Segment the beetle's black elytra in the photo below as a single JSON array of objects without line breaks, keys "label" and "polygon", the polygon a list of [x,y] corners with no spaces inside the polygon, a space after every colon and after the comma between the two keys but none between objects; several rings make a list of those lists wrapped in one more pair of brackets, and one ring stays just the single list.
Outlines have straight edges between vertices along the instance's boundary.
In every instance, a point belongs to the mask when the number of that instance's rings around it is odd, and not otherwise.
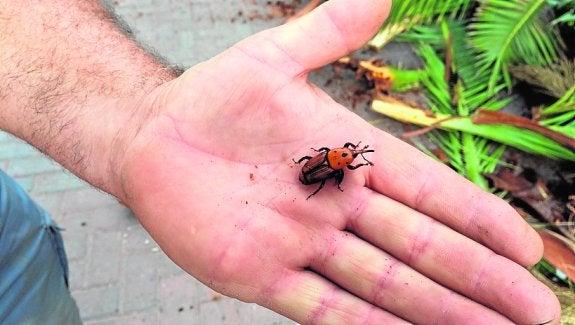
[{"label": "beetle's black elytra", "polygon": [[[327,179],[334,178],[339,189],[342,191],[341,184],[345,175],[343,170],[346,166],[350,171],[366,165],[373,166],[373,163],[366,159],[363,154],[369,152],[374,152],[374,150],[367,150],[368,144],[361,149],[357,149],[361,141],[356,145],[347,142],[342,148],[331,149],[324,147],[318,149],[310,148],[319,153],[315,156],[304,156],[297,161],[293,160],[295,163],[299,164],[305,160],[307,160],[301,170],[299,178],[302,184],[309,185],[317,183],[321,183],[317,189],[307,197],[307,199],[319,192],[323,187]],[[360,154],[366,163],[362,163],[355,165],[350,165],[358,155]]]}]

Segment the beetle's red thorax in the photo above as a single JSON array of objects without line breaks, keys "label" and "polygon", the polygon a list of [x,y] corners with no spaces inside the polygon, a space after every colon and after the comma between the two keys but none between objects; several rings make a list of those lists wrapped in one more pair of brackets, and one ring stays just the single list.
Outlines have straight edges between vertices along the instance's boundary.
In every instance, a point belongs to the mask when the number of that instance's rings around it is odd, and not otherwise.
[{"label": "beetle's red thorax", "polygon": [[353,154],[351,150],[347,148],[337,148],[330,150],[327,154],[327,161],[331,168],[335,170],[342,169],[353,162],[354,158]]}]

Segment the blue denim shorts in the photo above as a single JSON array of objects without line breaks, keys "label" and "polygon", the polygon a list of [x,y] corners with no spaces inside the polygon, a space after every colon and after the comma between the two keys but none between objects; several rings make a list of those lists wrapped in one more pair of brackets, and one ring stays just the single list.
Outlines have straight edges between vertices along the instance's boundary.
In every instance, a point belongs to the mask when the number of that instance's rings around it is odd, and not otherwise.
[{"label": "blue denim shorts", "polygon": [[68,265],[59,228],[46,212],[33,202],[24,190],[0,169],[0,324],[82,324],[78,309],[68,289]]}]

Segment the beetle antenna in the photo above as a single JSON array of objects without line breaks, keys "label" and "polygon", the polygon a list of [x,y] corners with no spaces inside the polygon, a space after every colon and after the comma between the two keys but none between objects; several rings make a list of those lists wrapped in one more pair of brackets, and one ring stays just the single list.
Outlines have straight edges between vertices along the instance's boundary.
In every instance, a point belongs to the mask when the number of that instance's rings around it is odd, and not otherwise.
[{"label": "beetle antenna", "polygon": [[364,153],[369,152],[374,152],[374,150],[364,150],[366,151],[362,151],[360,154],[365,161],[370,165],[373,166],[374,164],[372,162],[365,158],[366,157],[362,154]]}]

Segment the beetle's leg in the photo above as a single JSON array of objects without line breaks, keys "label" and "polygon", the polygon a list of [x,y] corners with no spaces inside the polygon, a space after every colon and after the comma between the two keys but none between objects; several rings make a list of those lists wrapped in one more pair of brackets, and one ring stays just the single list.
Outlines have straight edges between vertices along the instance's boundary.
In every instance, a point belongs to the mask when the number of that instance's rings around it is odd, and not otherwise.
[{"label": "beetle's leg", "polygon": [[330,149],[326,147],[323,147],[319,149],[309,148],[317,152],[323,152],[321,151],[329,152],[330,150]]},{"label": "beetle's leg", "polygon": [[339,170],[339,171],[334,177],[336,181],[337,186],[340,191],[343,192],[343,190],[340,186],[344,178],[344,174],[343,170]]},{"label": "beetle's leg", "polygon": [[360,167],[365,166],[373,166],[374,164],[368,161],[368,163],[364,163],[358,164],[354,166],[355,165],[348,165],[347,168],[351,170],[354,170]]},{"label": "beetle's leg", "polygon": [[352,143],[348,142],[342,147],[347,148],[352,147],[350,148],[355,149],[361,144],[361,140],[357,145]]},{"label": "beetle's leg", "polygon": [[302,161],[311,159],[313,157],[309,156],[305,156],[301,158],[297,161],[295,161],[292,157],[292,161],[297,164],[300,164]]},{"label": "beetle's leg", "polygon": [[357,148],[357,147],[361,141],[357,144],[354,144],[350,142],[346,142],[343,146],[344,148],[348,148],[351,147],[353,149]]},{"label": "beetle's leg", "polygon": [[306,199],[307,200],[311,197],[318,193],[324,186],[326,181],[324,180],[323,179],[320,185],[314,192],[309,195]]},{"label": "beetle's leg", "polygon": [[364,157],[363,152],[361,155],[363,159],[367,162],[368,165],[373,166],[374,164],[372,162],[365,158],[365,155]]}]

